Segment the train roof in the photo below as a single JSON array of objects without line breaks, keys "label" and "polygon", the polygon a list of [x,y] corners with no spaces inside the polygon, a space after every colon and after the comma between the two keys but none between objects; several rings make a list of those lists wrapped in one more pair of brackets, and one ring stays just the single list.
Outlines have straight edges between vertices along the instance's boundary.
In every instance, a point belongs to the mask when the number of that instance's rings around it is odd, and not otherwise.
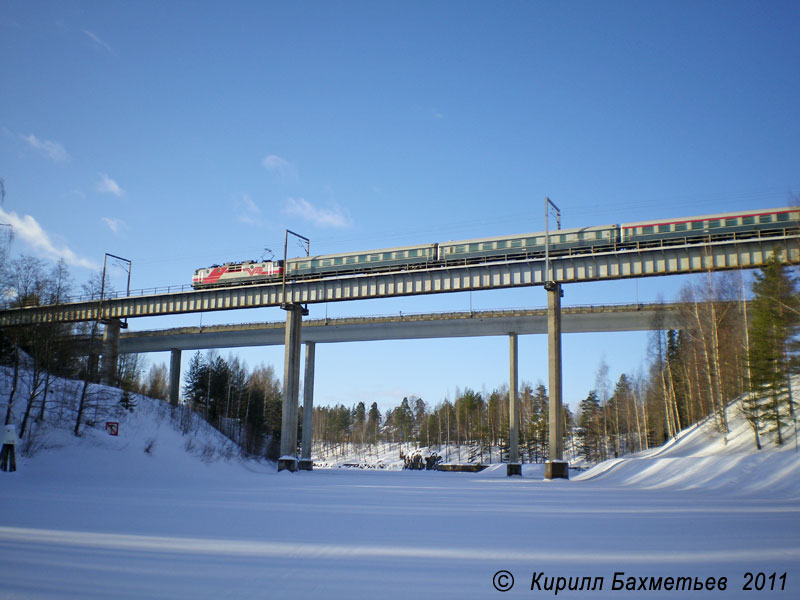
[{"label": "train roof", "polygon": [[[526,238],[545,235],[545,231],[538,231],[512,235],[504,235],[464,240],[453,240],[441,243],[440,245],[448,246],[462,244],[476,243],[517,239]],[[612,229],[619,226],[615,224],[610,224],[606,225],[557,230],[553,229],[548,230],[550,234],[562,234],[577,233],[591,231]]]},{"label": "train roof", "polygon": [[792,212],[800,211],[800,207],[780,207],[778,208],[769,208],[714,214],[687,217],[667,218],[646,221],[626,223],[621,225],[622,229],[643,226],[652,226],[662,224],[666,224],[690,222],[730,218],[746,216],[758,216],[768,214]]},{"label": "train roof", "polygon": [[313,260],[323,258],[324,259],[355,256],[390,252],[411,250],[428,249],[432,248],[436,245],[433,243],[422,244],[388,248],[382,248],[369,250],[355,251],[331,254],[315,255],[307,257],[294,257],[286,259],[289,261]]}]

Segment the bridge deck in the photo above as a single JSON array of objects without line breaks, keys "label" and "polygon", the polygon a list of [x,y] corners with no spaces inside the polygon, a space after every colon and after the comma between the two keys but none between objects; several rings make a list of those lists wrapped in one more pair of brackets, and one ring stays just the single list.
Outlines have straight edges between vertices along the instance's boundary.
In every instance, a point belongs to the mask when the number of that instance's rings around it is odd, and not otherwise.
[{"label": "bridge deck", "polygon": [[[43,322],[70,322],[100,319],[127,318],[274,306],[290,303],[302,304],[520,287],[543,285],[546,279],[544,259],[531,259],[438,266],[432,268],[357,274],[291,282],[286,285],[285,296],[280,283],[109,299],[101,303],[97,300],[60,305],[0,310],[0,327]],[[783,264],[800,264],[800,230],[794,228],[772,232],[768,235],[744,238],[710,239],[702,243],[696,240],[682,244],[671,243],[612,252],[569,254],[550,258],[554,281],[566,283],[608,280],[760,267],[773,257]]]},{"label": "bridge deck", "polygon": [[[510,333],[525,334],[545,334],[547,330],[547,309],[503,310],[327,319],[311,319],[303,321],[302,342],[328,343],[401,339],[423,339],[456,337],[502,336]],[[255,323],[176,328],[164,330],[130,331],[121,333],[119,347],[121,353],[133,353],[163,351],[278,345],[284,344],[285,321],[265,323]],[[589,332],[636,331],[679,327],[679,306],[672,304],[639,304],[639,305],[563,307],[562,311],[563,331],[568,333]]]}]

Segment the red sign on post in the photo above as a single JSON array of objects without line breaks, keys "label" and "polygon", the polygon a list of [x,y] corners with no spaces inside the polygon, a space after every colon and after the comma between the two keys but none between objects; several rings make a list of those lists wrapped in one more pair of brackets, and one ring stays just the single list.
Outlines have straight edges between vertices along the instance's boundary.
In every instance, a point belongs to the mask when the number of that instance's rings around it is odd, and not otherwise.
[{"label": "red sign on post", "polygon": [[113,436],[118,436],[119,426],[119,422],[106,422],[105,428],[108,433]]}]

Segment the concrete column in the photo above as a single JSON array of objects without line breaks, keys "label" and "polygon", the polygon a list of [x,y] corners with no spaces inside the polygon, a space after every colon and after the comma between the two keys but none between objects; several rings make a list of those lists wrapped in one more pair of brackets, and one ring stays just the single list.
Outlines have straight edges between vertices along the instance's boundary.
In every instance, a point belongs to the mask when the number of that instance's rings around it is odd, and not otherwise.
[{"label": "concrete column", "polygon": [[561,316],[561,299],[562,293],[560,285],[551,282],[545,285],[548,296],[548,356],[549,378],[549,459],[546,464],[545,475],[547,479],[560,478],[568,478],[568,463],[563,461],[564,450],[563,445],[562,382]]},{"label": "concrete column", "polygon": [[181,349],[171,349],[170,372],[170,404],[177,407],[179,402],[180,388],[181,362]]},{"label": "concrete column", "polygon": [[104,323],[105,327],[103,335],[102,354],[102,372],[101,381],[108,385],[116,385],[118,355],[121,321],[117,319],[110,319]]},{"label": "concrete column", "polygon": [[300,374],[299,370],[300,364],[302,313],[302,305],[286,305],[287,317],[285,332],[285,351],[281,439],[281,455],[278,465],[278,470],[297,471],[297,445],[298,405]]},{"label": "concrete column", "polygon": [[509,461],[507,465],[507,475],[521,475],[521,466],[519,458],[519,426],[520,422],[519,415],[518,381],[518,337],[516,333],[509,333],[509,359],[510,367],[509,390]]},{"label": "concrete column", "polygon": [[315,367],[315,342],[307,342],[306,347],[305,359],[304,386],[303,421],[301,458],[298,464],[298,469],[310,471],[313,470],[313,464],[311,458],[313,414],[314,371]]}]

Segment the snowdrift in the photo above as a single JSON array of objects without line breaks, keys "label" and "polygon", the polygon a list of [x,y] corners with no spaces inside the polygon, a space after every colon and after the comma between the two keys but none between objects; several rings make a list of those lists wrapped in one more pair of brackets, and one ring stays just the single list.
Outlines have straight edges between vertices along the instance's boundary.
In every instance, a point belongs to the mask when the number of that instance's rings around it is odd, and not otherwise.
[{"label": "snowdrift", "polygon": [[[759,451],[755,448],[754,435],[741,410],[741,402],[737,401],[728,406],[727,415],[730,430],[725,443],[721,434],[716,430],[713,417],[681,432],[678,436],[661,447],[622,458],[605,461],[575,477],[575,481],[598,480],[611,485],[623,485],[644,488],[709,489],[737,493],[744,493],[768,490],[777,493],[800,494],[800,454],[797,450],[795,424],[790,422],[783,430],[784,444],[778,447],[773,436],[762,435],[763,450]],[[792,388],[794,398],[800,397],[800,378],[794,378]]]}]

